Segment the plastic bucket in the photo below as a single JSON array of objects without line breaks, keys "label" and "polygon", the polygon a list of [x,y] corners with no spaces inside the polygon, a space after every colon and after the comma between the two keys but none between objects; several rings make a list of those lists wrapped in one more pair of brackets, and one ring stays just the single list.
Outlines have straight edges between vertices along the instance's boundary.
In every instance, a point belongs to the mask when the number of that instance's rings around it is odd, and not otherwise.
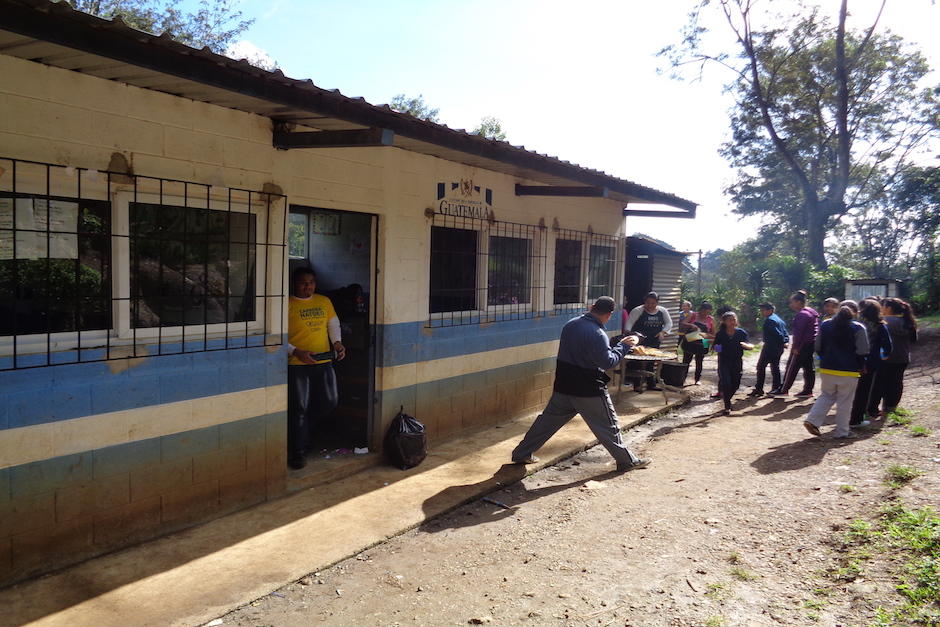
[{"label": "plastic bucket", "polygon": [[685,382],[690,364],[674,361],[662,361],[661,377],[664,384],[676,387],[682,387]]}]

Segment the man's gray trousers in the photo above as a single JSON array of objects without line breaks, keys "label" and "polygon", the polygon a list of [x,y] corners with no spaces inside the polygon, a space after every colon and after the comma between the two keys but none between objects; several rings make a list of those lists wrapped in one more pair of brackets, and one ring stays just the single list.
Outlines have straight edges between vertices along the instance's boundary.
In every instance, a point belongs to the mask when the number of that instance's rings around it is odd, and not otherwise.
[{"label": "man's gray trousers", "polygon": [[512,454],[512,460],[518,462],[526,459],[544,445],[556,432],[576,415],[580,414],[599,441],[615,459],[619,468],[628,467],[639,460],[623,443],[617,416],[609,395],[605,391],[602,396],[582,397],[553,392],[547,406],[536,419]]}]

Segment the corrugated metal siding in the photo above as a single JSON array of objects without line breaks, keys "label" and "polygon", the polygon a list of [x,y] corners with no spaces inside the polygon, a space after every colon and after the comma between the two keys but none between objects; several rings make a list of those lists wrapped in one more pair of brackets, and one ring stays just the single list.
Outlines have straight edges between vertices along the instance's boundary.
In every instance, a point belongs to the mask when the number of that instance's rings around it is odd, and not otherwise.
[{"label": "corrugated metal siding", "polygon": [[652,290],[658,293],[660,300],[660,305],[668,310],[673,321],[674,327],[673,333],[663,341],[663,349],[675,350],[677,339],[675,326],[678,321],[681,300],[680,283],[682,268],[682,257],[670,255],[653,255],[653,266]]}]

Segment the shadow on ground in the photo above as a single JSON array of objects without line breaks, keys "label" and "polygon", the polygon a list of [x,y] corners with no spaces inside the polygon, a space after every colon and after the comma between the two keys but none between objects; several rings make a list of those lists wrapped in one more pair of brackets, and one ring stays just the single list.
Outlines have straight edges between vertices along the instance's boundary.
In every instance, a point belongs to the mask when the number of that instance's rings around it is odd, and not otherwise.
[{"label": "shadow on ground", "polygon": [[[553,494],[581,487],[589,481],[604,481],[625,474],[618,471],[611,471],[591,477],[587,477],[571,482],[530,489],[520,482],[527,474],[524,466],[510,463],[503,465],[491,478],[475,483],[449,487],[428,498],[422,506],[427,517],[440,512],[443,504],[457,503],[448,511],[455,510],[472,501],[479,499],[491,506],[492,510],[481,515],[477,512],[468,511],[467,515],[459,517],[446,517],[429,520],[418,527],[424,532],[434,533],[498,521],[514,515],[517,506]],[[514,483],[512,494],[502,497],[503,501],[480,496],[500,489]]]},{"label": "shadow on ground", "polygon": [[751,466],[761,474],[771,474],[798,470],[819,464],[830,451],[843,449],[851,446],[856,443],[870,438],[881,432],[881,425],[877,424],[867,429],[853,431],[853,437],[846,439],[833,439],[827,434],[821,437],[808,436],[800,440],[772,448],[752,462]]}]

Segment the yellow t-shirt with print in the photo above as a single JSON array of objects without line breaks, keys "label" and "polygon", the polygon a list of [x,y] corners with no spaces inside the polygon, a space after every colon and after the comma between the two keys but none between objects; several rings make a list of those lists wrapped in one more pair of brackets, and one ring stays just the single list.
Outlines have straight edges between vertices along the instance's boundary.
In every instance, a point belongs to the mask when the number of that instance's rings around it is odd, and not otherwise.
[{"label": "yellow t-shirt with print", "polygon": [[[320,294],[315,294],[307,299],[301,299],[293,296],[289,297],[288,342],[295,347],[314,353],[324,353],[331,350],[331,345],[328,333],[328,321],[337,315],[329,298]],[[301,365],[305,363],[291,355],[288,361],[289,365]],[[328,363],[330,360],[320,360],[316,363]]]}]

